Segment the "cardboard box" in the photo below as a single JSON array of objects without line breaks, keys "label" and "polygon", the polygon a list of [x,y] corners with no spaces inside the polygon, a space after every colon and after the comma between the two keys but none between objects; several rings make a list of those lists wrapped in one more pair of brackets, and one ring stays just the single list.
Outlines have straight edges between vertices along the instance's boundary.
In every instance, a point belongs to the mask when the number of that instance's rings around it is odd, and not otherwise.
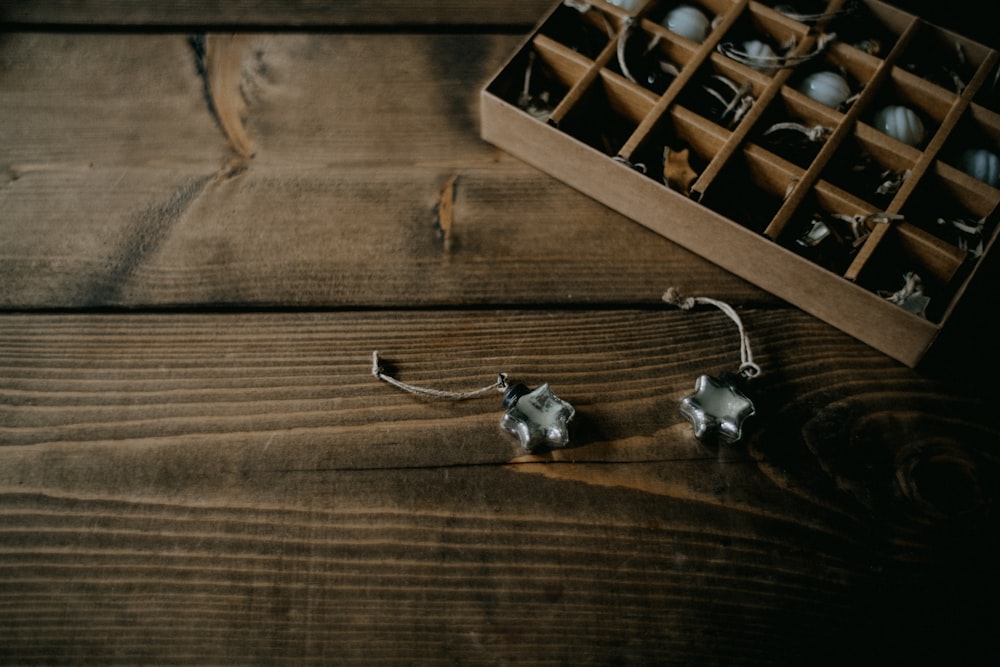
[{"label": "cardboard box", "polygon": [[[481,117],[483,138],[657,232],[912,367],[918,364],[943,328],[996,242],[1000,192],[996,174],[1000,143],[998,52],[875,0],[834,1],[809,16],[746,0],[688,0],[679,24],[670,22],[678,0],[637,0],[631,12],[608,1],[557,3],[481,91]],[[707,22],[707,35],[687,32]]]}]

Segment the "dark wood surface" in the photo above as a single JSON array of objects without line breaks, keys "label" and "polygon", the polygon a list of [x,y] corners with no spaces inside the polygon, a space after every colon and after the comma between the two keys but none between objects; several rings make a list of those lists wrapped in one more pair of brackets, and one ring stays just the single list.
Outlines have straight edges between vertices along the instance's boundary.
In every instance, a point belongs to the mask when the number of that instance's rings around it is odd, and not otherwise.
[{"label": "dark wood surface", "polygon": [[[993,282],[988,274],[924,365],[908,369],[490,146],[478,136],[478,93],[550,2],[276,3],[127,3],[108,1],[5,3],[0,12],[0,318],[0,664],[880,664],[993,664],[996,632],[999,444]],[[677,311],[659,298],[669,288],[725,300],[739,310],[764,373],[752,386],[759,412],[739,446],[698,444],[677,407],[699,374],[734,370],[739,358],[734,324],[716,310]],[[453,391],[486,386],[501,370],[533,387],[545,382],[578,409],[570,449],[528,456],[499,427],[499,396],[459,402],[433,401],[402,392],[371,377],[371,353],[377,349],[397,378]],[[937,22],[984,40],[982,22],[920,6]]]}]

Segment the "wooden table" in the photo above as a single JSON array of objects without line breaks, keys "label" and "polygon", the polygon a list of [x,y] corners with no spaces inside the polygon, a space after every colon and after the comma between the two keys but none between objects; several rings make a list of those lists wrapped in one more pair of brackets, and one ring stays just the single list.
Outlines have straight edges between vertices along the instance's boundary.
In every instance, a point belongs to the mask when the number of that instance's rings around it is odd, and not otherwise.
[{"label": "wooden table", "polygon": [[[144,3],[47,1],[0,7],[0,306],[0,663],[7,664],[719,664],[879,664],[989,662],[996,637],[998,452],[995,298],[987,282],[924,366],[911,370],[650,232],[484,142],[478,136],[478,91],[551,4],[548,0],[333,3]],[[739,446],[699,445],[677,407],[699,374],[732,369],[739,361],[734,324],[711,307],[683,313],[660,300],[667,287],[724,300],[739,310],[764,374],[752,385],[759,412]],[[371,376],[373,349],[402,381],[456,391],[484,386],[501,370],[533,387],[545,382],[576,407],[573,448],[528,456],[499,427],[500,395],[460,402],[429,400],[400,391]],[[969,19],[960,29],[980,42],[995,38],[988,26]],[[939,5],[928,17],[946,26],[955,18]]]}]

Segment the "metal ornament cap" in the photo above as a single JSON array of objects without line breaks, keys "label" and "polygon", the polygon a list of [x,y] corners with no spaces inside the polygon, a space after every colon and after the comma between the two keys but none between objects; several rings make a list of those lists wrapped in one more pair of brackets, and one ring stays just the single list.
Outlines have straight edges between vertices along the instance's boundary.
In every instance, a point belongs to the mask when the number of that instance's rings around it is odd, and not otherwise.
[{"label": "metal ornament cap", "polygon": [[575,409],[571,404],[557,397],[546,383],[533,390],[529,390],[523,385],[518,384],[511,386],[504,398],[503,405],[506,411],[500,422],[500,426],[519,440],[522,447],[530,453],[545,449],[564,448],[570,444],[568,425],[575,415]]},{"label": "metal ornament cap", "polygon": [[691,421],[696,438],[703,442],[713,442],[718,441],[728,444],[733,444],[741,440],[744,421],[755,414],[754,405],[737,386],[735,377],[730,374],[723,374],[718,378],[702,374],[695,383],[695,392],[684,397],[680,403],[680,412]]}]

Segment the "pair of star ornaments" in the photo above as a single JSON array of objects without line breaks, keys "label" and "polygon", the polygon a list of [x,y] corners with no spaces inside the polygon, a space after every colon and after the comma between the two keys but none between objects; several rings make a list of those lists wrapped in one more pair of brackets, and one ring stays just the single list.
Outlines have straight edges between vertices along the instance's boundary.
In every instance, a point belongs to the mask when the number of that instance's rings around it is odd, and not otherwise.
[{"label": "pair of star ornaments", "polygon": [[[505,412],[501,420],[501,427],[519,440],[522,446],[528,453],[569,446],[569,425],[575,414],[573,406],[555,395],[547,383],[533,390],[529,390],[523,385],[516,385],[509,390],[503,402]],[[680,412],[691,422],[695,436],[701,441],[733,444],[741,439],[744,422],[756,413],[754,405],[739,387],[740,382],[737,376],[725,373],[717,377],[702,375],[696,380],[694,392],[681,399]]]},{"label": "pair of star ornaments", "polygon": [[[695,436],[702,442],[732,444],[741,440],[744,422],[755,414],[754,405],[741,388],[745,381],[757,376],[761,371],[753,362],[745,332],[737,314],[727,304],[704,298],[680,298],[671,290],[664,295],[664,300],[687,310],[699,304],[715,305],[732,318],[740,329],[742,363],[738,374],[723,373],[718,376],[702,375],[696,380],[694,392],[683,397],[680,402],[680,412],[691,422]],[[455,393],[430,390],[403,383],[385,374],[379,364],[376,352],[373,356],[373,375],[407,391],[443,398],[461,399],[474,397],[495,389],[503,391],[501,428],[519,440],[523,449],[531,453],[567,447],[570,443],[570,423],[575,415],[575,407],[556,395],[547,383],[532,390],[520,383],[508,384],[507,376],[501,373],[494,385],[466,393]]]},{"label": "pair of star ornaments", "polygon": [[[502,404],[504,412],[500,422],[501,428],[516,438],[524,450],[531,453],[567,447],[570,443],[570,423],[575,415],[575,408],[568,402],[558,397],[547,383],[532,390],[522,384],[515,384],[507,388]],[[718,377],[703,374],[697,379],[694,392],[684,397],[680,403],[680,412],[691,421],[695,437],[704,442],[720,442],[730,444],[740,441],[744,421],[756,413],[752,401],[740,390],[738,377],[725,373]]]}]

